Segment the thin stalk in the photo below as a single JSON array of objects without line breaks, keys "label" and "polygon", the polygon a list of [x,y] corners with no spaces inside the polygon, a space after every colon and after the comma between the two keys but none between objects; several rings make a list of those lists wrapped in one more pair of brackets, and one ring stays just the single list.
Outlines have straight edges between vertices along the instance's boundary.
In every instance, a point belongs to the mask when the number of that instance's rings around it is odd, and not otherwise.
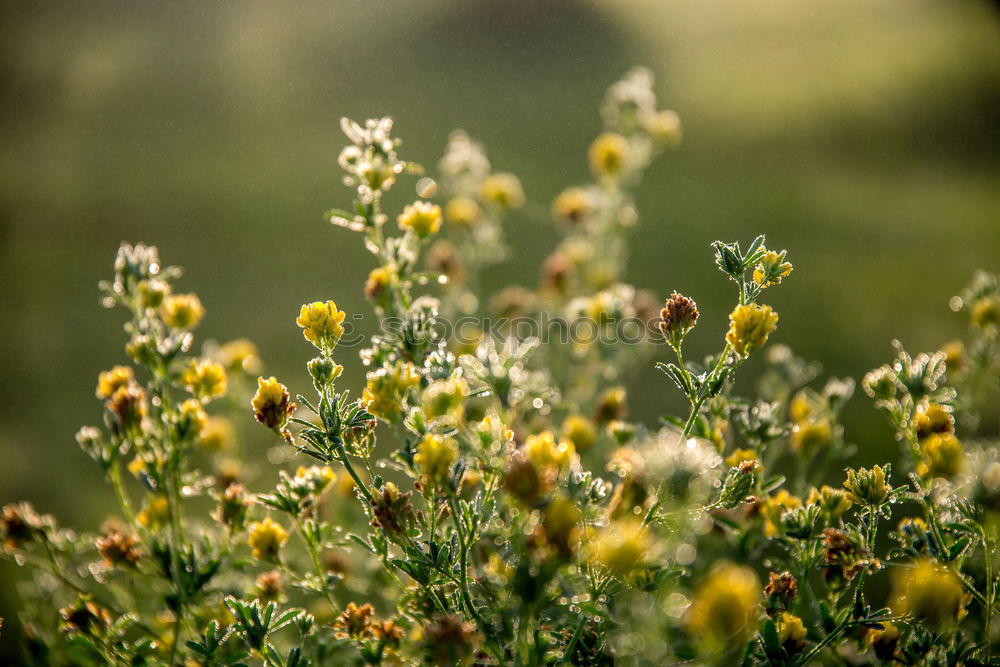
[{"label": "thin stalk", "polygon": [[[463,600],[470,613],[484,633],[488,627],[485,620],[479,613],[472,600],[468,580],[468,550],[470,545],[466,539],[465,532],[462,526],[455,495],[449,492],[448,499],[452,512],[453,522],[458,533],[460,548],[460,577],[459,586]],[[487,645],[496,658],[502,663],[502,656],[497,648],[493,646],[494,642],[490,639]]]},{"label": "thin stalk", "polygon": [[185,602],[185,593],[180,577],[181,568],[180,551],[184,538],[180,505],[180,495],[177,454],[175,453],[170,464],[168,491],[168,503],[171,543],[171,571],[172,579],[177,598],[177,606],[174,627],[174,635],[170,651],[168,664],[175,664],[177,652],[181,639]]},{"label": "thin stalk", "polygon": [[[845,619],[838,624],[835,628],[808,653],[794,663],[797,666],[806,664],[816,656],[844,631],[851,625],[860,622],[851,619],[849,614]],[[853,599],[856,592],[862,587],[866,573],[863,571],[857,575],[858,583],[848,597],[848,599]]]},{"label": "thin stalk", "polygon": [[305,544],[309,553],[316,574],[320,583],[323,587],[324,594],[328,602],[331,606],[335,615],[341,613],[341,608],[326,583],[326,574],[322,566],[318,550],[316,545],[307,533],[303,521],[299,515],[294,515],[294,520],[297,531]]},{"label": "thin stalk", "polygon": [[[47,540],[43,540],[43,544],[47,557],[47,561],[40,560],[36,557],[26,553],[21,554],[25,561],[31,563],[32,567],[47,572],[58,580],[64,585],[79,594],[89,597],[99,605],[107,609],[119,617],[131,612],[125,611],[116,604],[108,601],[74,581],[66,574]],[[150,636],[155,636],[155,632],[142,622],[137,614],[131,614],[136,620],[135,625]]]},{"label": "thin stalk", "polygon": [[108,472],[109,479],[112,485],[118,503],[127,521],[133,530],[137,530],[138,524],[134,512],[130,498],[124,484],[119,463],[119,455],[116,447]]},{"label": "thin stalk", "polygon": [[[727,342],[714,368],[706,377],[706,383],[702,388],[698,396],[692,404],[691,412],[685,424],[682,434],[682,439],[689,436],[702,406],[708,397],[707,391],[708,382],[718,374],[722,369],[731,350],[731,346]],[[735,365],[738,366],[739,362]]]},{"label": "thin stalk", "polygon": [[338,456],[340,461],[345,467],[366,499],[370,503],[374,503],[374,498],[360,477],[351,463],[348,455],[343,445],[338,445]]},{"label": "thin stalk", "polygon": [[986,578],[986,615],[984,627],[984,640],[985,664],[991,664],[991,650],[992,618],[994,602],[994,584],[992,570],[992,550],[985,530],[980,528],[984,552],[984,563]]}]

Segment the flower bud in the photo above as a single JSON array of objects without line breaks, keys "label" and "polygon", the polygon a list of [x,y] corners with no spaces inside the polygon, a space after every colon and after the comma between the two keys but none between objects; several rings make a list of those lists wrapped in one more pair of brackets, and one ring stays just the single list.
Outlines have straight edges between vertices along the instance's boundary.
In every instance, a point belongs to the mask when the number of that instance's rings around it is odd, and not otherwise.
[{"label": "flower bud", "polygon": [[752,491],[755,483],[755,473],[759,466],[756,460],[742,462],[736,467],[730,468],[724,481],[719,501],[722,506],[729,509],[734,508],[742,503]]},{"label": "flower bud", "polygon": [[330,385],[343,371],[343,366],[335,363],[330,357],[317,357],[308,362],[307,367],[317,391],[322,392],[324,388]]},{"label": "flower bud", "polygon": [[884,504],[889,498],[891,489],[887,482],[887,470],[880,466],[875,466],[867,469],[848,469],[844,486],[848,494],[848,498],[851,502],[871,508],[877,508]]}]

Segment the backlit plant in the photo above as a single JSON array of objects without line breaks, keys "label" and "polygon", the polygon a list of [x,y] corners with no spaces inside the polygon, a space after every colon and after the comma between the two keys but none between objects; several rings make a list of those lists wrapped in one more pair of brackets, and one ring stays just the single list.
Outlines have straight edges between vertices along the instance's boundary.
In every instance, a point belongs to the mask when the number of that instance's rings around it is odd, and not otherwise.
[{"label": "backlit plant", "polygon": [[[839,418],[856,385],[847,378],[815,384],[817,369],[773,341],[780,318],[765,298],[794,276],[792,263],[764,239],[711,243],[717,266],[736,289],[728,322],[705,322],[693,298],[660,284],[657,296],[624,283],[629,235],[639,219],[630,193],[653,158],[680,141],[679,117],[657,107],[649,72],[636,69],[610,88],[601,110],[605,127],[586,152],[593,181],[563,190],[550,207],[563,239],[543,264],[538,287],[511,286],[490,297],[479,293],[479,270],[506,258],[502,223],[527,202],[518,177],[494,170],[482,147],[462,131],[451,135],[436,178],[417,182],[418,199],[395,211],[384,210],[384,193],[422,168],[402,158],[390,118],[341,123],[349,143],[339,158],[354,205],[326,213],[329,222],[356,234],[375,262],[362,287],[380,325],[356,358],[346,351],[346,316],[334,299],[287,307],[287,323],[314,348],[305,363],[312,386],[288,388],[280,378],[261,376],[261,362],[248,339],[196,347],[194,333],[206,313],[196,294],[176,292],[180,269],[162,264],[156,247],[122,244],[111,281],[101,285],[105,305],[125,312],[126,359],[97,378],[103,425],[79,430],[78,444],[107,476],[119,509],[96,533],[71,531],[26,503],[8,504],[0,516],[2,554],[32,569],[17,629],[25,662],[39,664],[368,665],[967,664],[993,661],[997,583],[994,565],[1000,496],[996,406],[1000,360],[1000,280],[983,272],[950,305],[970,318],[970,337],[914,356],[895,341],[892,361],[866,375],[860,386],[889,421],[901,448],[899,459],[862,467]],[[652,358],[689,404],[686,412],[649,425],[630,420],[622,370]],[[737,372],[750,357],[764,357],[756,388],[735,386]],[[684,354],[690,338],[717,339],[718,352],[702,360]],[[250,450],[247,435],[255,420],[273,443],[267,457]],[[346,386],[341,373],[350,364],[366,369],[364,386]]]}]

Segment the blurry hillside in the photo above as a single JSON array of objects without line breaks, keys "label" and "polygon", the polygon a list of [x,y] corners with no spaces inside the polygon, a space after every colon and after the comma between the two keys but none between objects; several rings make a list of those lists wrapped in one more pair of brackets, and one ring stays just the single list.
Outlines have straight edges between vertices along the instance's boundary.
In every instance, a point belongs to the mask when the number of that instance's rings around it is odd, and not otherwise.
[{"label": "blurry hillside", "polygon": [[[350,201],[338,173],[339,117],[394,116],[405,157],[433,167],[452,128],[460,126],[486,144],[495,167],[520,174],[532,204],[507,229],[516,252],[511,263],[490,272],[489,285],[502,286],[514,276],[533,276],[555,237],[545,211],[561,188],[586,179],[585,148],[600,126],[596,108],[606,86],[640,63],[656,72],[659,98],[684,118],[685,144],[656,163],[638,194],[642,218],[629,279],[663,295],[676,288],[696,298],[704,314],[695,338],[722,337],[731,290],[711,263],[709,241],[767,234],[774,246],[787,248],[797,271],[772,300],[782,319],[775,341],[792,343],[802,356],[822,360],[828,373],[858,375],[888,358],[890,337],[901,337],[913,351],[933,348],[963,330],[946,303],[977,267],[1000,268],[1000,14],[985,1],[853,0],[829,4],[771,0],[725,5],[686,0],[357,2],[5,3],[4,4],[0,53],[0,313],[0,501],[26,497],[74,526],[99,520],[111,500],[96,469],[77,449],[72,434],[100,416],[92,391],[99,371],[124,360],[120,314],[99,309],[96,283],[108,275],[120,240],[159,244],[162,258],[188,269],[181,288],[198,291],[208,310],[201,337],[250,337],[260,346],[268,371],[301,385],[310,350],[292,321],[300,302],[333,297],[349,313],[367,308],[360,289],[371,261],[355,236],[322,223],[321,211]],[[633,393],[634,412],[650,420],[675,403],[665,380],[651,367],[632,382],[656,391]],[[864,453],[892,445],[865,399],[856,397],[851,415]],[[361,366],[345,358],[347,383],[361,380]],[[408,186],[394,193],[400,202],[413,196]]]}]

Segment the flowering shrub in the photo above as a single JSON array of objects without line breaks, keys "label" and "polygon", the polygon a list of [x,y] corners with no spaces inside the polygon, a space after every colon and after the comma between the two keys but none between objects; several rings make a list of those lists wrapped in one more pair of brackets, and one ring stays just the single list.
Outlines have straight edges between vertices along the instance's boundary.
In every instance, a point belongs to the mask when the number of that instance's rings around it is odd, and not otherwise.
[{"label": "flowering shrub", "polygon": [[[194,349],[194,331],[206,313],[197,295],[174,292],[180,270],[162,264],[155,247],[122,245],[111,282],[101,284],[105,305],[125,311],[128,364],[100,373],[96,394],[103,403],[103,426],[81,428],[76,440],[108,478],[121,510],[95,533],[71,532],[25,503],[6,505],[0,517],[2,553],[35,574],[23,593],[22,658],[38,664],[335,665],[659,665],[680,662],[788,665],[886,663],[947,665],[992,662],[997,581],[993,566],[1000,501],[1000,459],[995,451],[1000,280],[981,272],[951,305],[970,316],[970,340],[912,357],[896,342],[893,361],[865,376],[861,387],[890,421],[902,449],[899,461],[859,468],[838,416],[856,385],[846,378],[815,385],[816,367],[771,343],[780,316],[761,300],[792,274],[792,263],[758,237],[747,244],[714,242],[715,262],[736,291],[728,328],[701,321],[694,299],[673,291],[660,310],[658,298],[621,282],[636,212],[629,193],[653,158],[681,138],[677,114],[657,109],[648,72],[636,69],[611,88],[602,107],[605,129],[588,150],[593,183],[564,190],[551,209],[564,238],[544,264],[539,289],[506,288],[481,307],[476,275],[505,256],[502,220],[526,201],[518,178],[494,171],[481,146],[459,131],[451,136],[436,180],[421,178],[418,199],[393,217],[383,210],[382,197],[398,180],[422,170],[400,158],[390,119],[341,123],[349,142],[338,160],[355,195],[354,208],[327,212],[330,222],[359,234],[376,262],[363,288],[382,327],[368,340],[356,334],[332,299],[287,312],[317,355],[306,363],[313,387],[291,390],[276,377],[258,377],[262,363],[247,339]],[[626,391],[614,383],[624,368],[657,357],[659,368],[689,402],[689,413],[651,425],[629,421]],[[274,450],[296,461],[269,484],[237,437],[251,418],[273,433]],[[734,375],[755,354],[768,361],[753,397],[734,394]],[[348,388],[340,381],[349,345],[361,345],[366,386]],[[717,336],[721,349],[704,361],[685,358],[685,341],[692,335]]]}]

